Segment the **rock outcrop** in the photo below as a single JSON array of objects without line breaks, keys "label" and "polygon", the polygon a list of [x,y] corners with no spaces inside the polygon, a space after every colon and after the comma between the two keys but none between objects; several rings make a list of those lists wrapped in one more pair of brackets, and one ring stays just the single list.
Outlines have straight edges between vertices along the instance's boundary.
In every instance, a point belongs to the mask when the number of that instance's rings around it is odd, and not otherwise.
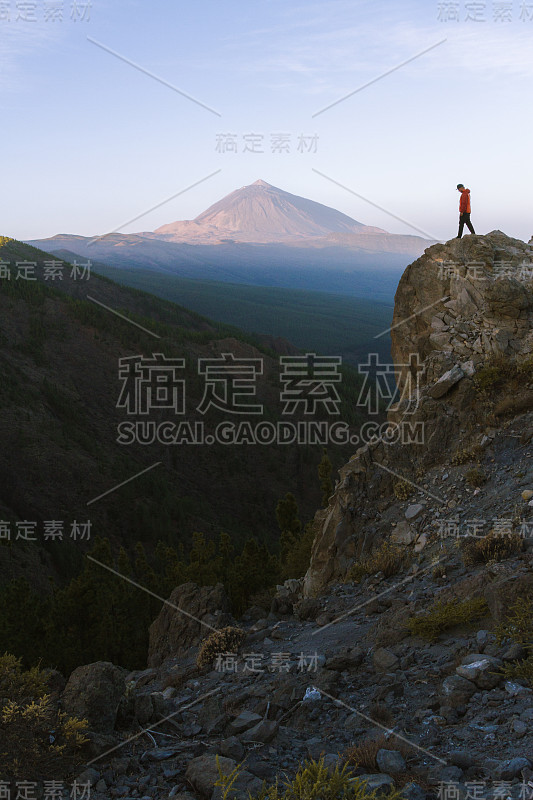
[{"label": "rock outcrop", "polygon": [[[472,367],[460,367],[472,361],[474,368],[494,355],[525,357],[531,354],[533,341],[533,251],[531,246],[497,231],[484,236],[469,236],[433,246],[405,270],[396,292],[392,331],[392,357],[395,365],[409,364],[410,358],[417,355],[426,368],[421,372],[422,385],[433,383],[448,371],[455,369],[458,378],[472,371]],[[407,367],[401,376],[406,379]]]},{"label": "rock outcrop", "polygon": [[176,587],[158,616],[150,627],[148,663],[150,667],[158,667],[168,658],[178,656],[185,650],[196,644],[213,630],[232,624],[233,620],[229,612],[229,601],[221,583],[213,587],[199,587],[194,583],[190,582]]},{"label": "rock outcrop", "polygon": [[[315,515],[315,535],[310,566],[304,581],[304,595],[311,598],[331,581],[344,578],[354,560],[371,551],[391,528],[380,513],[386,508],[394,486],[402,477],[416,483],[416,475],[450,457],[465,432],[479,429],[479,404],[473,379],[479,369],[496,358],[512,360],[519,364],[530,358],[533,350],[533,252],[530,245],[495,231],[485,236],[471,236],[432,246],[404,272],[397,290],[391,337],[399,400],[389,411],[389,435],[367,441],[339,472],[340,478],[328,507]],[[514,400],[524,410],[533,407],[533,392],[524,385],[524,392]],[[409,529],[407,538],[413,542]]]}]

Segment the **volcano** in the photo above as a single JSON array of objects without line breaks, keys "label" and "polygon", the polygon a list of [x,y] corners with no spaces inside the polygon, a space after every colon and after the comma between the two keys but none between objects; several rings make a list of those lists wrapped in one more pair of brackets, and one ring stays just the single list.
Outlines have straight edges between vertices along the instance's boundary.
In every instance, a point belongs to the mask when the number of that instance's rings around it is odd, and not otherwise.
[{"label": "volcano", "polygon": [[301,243],[305,240],[323,238],[333,234],[388,234],[378,227],[367,226],[332,208],[314,201],[295,195],[273,186],[260,179],[249,185],[237,189],[211,206],[193,220],[179,221],[164,225],[154,231],[152,236],[170,241],[209,244],[228,240],[246,242],[266,243],[297,242]]}]

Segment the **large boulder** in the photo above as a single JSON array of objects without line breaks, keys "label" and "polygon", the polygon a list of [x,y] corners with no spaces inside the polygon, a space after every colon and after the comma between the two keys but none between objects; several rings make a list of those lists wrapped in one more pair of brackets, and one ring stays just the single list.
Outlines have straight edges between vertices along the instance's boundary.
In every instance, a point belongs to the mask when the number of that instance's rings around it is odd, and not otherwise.
[{"label": "large boulder", "polygon": [[159,614],[150,627],[149,634],[148,666],[157,668],[168,658],[182,655],[188,648],[197,644],[215,629],[221,628],[234,622],[231,616],[229,601],[222,585],[200,587],[191,581],[175,588]]},{"label": "large boulder", "polygon": [[109,734],[114,730],[119,704],[126,690],[125,678],[123,670],[109,662],[96,662],[91,664],[78,667],[71,674],[61,698],[62,710],[72,716],[87,719],[89,730],[103,734]]}]

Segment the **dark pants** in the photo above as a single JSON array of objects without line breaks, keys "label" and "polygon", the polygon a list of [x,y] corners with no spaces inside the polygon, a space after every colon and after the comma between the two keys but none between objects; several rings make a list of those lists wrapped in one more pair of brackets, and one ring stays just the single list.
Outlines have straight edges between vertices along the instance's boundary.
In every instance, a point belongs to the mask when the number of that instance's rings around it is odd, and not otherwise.
[{"label": "dark pants", "polygon": [[459,223],[458,237],[456,238],[461,238],[463,233],[464,226],[466,225],[471,234],[476,234],[472,224],[470,220],[470,212],[464,212],[460,214]]}]

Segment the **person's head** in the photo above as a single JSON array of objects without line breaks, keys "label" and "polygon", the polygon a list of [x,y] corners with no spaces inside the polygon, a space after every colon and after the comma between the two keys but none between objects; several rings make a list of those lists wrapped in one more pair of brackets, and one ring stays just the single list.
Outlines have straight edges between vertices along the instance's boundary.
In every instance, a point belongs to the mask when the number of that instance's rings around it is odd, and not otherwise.
[{"label": "person's head", "polygon": [[457,190],[462,191],[465,189],[464,185],[460,183],[457,186]]}]

